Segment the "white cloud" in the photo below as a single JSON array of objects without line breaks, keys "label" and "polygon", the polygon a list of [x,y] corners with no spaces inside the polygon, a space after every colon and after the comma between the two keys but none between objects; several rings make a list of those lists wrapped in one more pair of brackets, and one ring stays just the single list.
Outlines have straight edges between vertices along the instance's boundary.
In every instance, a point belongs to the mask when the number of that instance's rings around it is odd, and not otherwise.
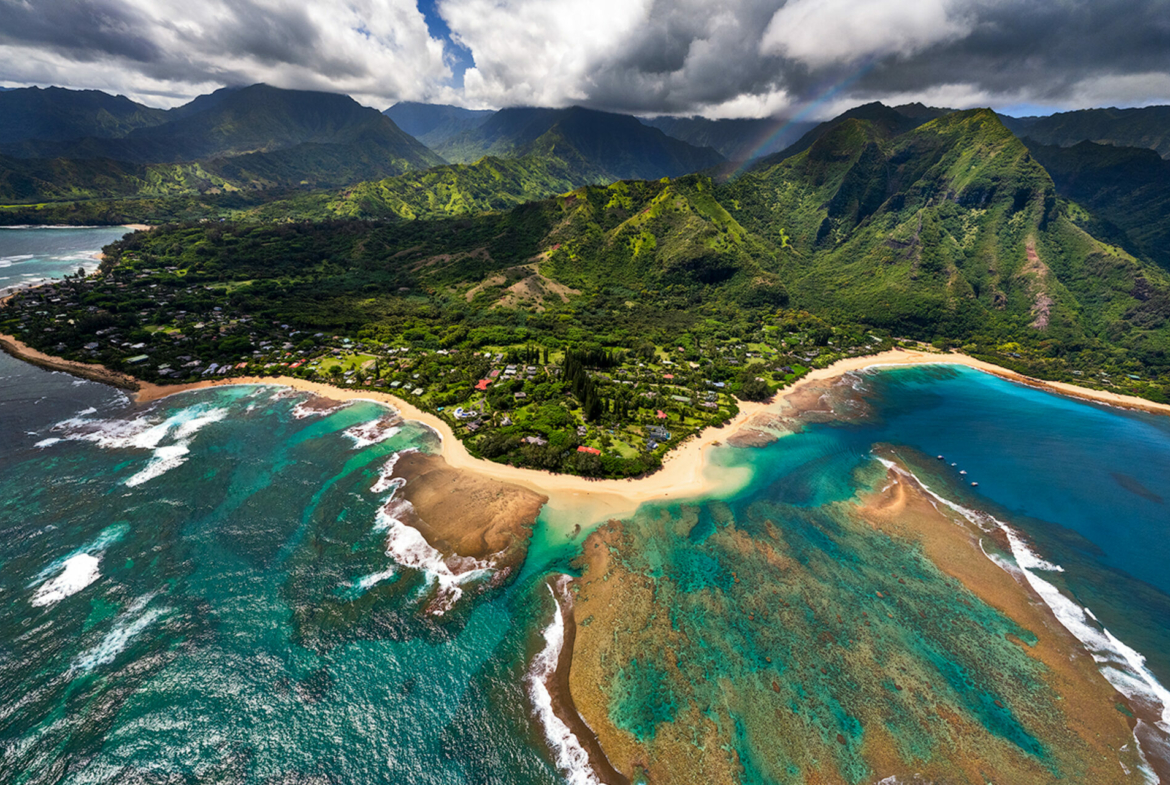
[{"label": "white cloud", "polygon": [[444,0],[438,7],[454,38],[472,51],[476,65],[464,74],[464,100],[470,105],[500,106],[521,104],[559,106],[588,99],[594,71],[620,53],[626,37],[646,22],[651,0],[508,0]]},{"label": "white cloud", "polygon": [[451,76],[442,41],[432,38],[413,0],[204,0],[86,0],[72,4],[59,0],[49,0],[22,15],[10,5],[0,37],[0,78],[10,83],[51,83],[121,92],[154,104],[175,102],[223,85],[265,82],[281,87],[344,92],[381,108],[400,98],[425,99],[436,93]]},{"label": "white cloud", "polygon": [[1073,85],[1067,105],[1073,109],[1112,106],[1141,106],[1170,103],[1170,73],[1162,72],[1147,72],[1134,74],[1103,75],[1082,80]]},{"label": "white cloud", "polygon": [[890,55],[911,55],[935,44],[960,38],[970,31],[973,22],[958,10],[953,0],[791,0],[775,13],[764,33],[760,46],[762,54],[783,56],[815,68]]},{"label": "white cloud", "polygon": [[722,102],[698,105],[695,109],[695,113],[711,119],[736,118],[761,118],[782,115],[793,106],[792,96],[785,90],[777,89],[761,94],[741,94]]},{"label": "white cloud", "polygon": [[798,112],[817,117],[867,101],[961,106],[1018,104],[1059,109],[1108,104],[1137,105],[1170,101],[1170,30],[1163,0],[1076,0],[1073,14],[1063,4],[1020,0],[493,0],[437,0],[439,12],[475,62],[460,81],[452,70],[454,45],[432,37],[413,0],[0,0],[0,85],[51,84],[121,93],[151,105],[173,105],[223,86],[265,81],[277,86],[348,93],[367,105],[383,108],[396,100],[434,101],[483,108],[529,104],[552,106],[580,105],[639,114],[701,114],[712,117],[751,117]]}]

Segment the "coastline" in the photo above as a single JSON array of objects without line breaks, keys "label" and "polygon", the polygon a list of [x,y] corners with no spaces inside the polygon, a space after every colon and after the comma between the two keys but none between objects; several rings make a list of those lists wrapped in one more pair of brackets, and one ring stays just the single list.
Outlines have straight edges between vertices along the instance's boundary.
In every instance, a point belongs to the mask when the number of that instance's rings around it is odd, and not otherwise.
[{"label": "coastline", "polygon": [[[388,393],[372,389],[346,389],[286,376],[209,379],[182,385],[155,385],[101,366],[69,361],[39,352],[10,336],[0,335],[0,349],[45,369],[65,372],[134,392],[135,403],[148,404],[184,392],[222,386],[255,385],[287,387],[338,402],[365,400],[391,406],[405,419],[418,422],[440,435],[442,459],[452,468],[526,488],[546,496],[558,529],[568,533],[575,523],[582,527],[631,514],[646,501],[685,500],[734,492],[751,478],[749,471],[712,470],[710,447],[719,445],[746,429],[756,417],[791,414],[797,394],[850,373],[873,368],[921,365],[961,365],[1040,390],[1096,403],[1158,414],[1170,414],[1170,406],[1068,384],[1042,381],[960,354],[941,354],[912,350],[898,350],[843,360],[812,372],[767,403],[740,403],[740,413],[726,426],[706,429],[668,454],[661,470],[640,479],[598,480],[513,467],[473,457],[444,420]],[[940,510],[929,516],[924,498],[916,499],[921,519],[914,525],[901,519],[907,507],[907,482],[892,494],[880,493],[864,499],[860,508],[871,525],[881,524],[926,546],[934,563],[1010,617],[1036,628],[1039,618],[1052,635],[1035,655],[1059,673],[1062,689],[1077,683],[1069,698],[1089,718],[1094,707],[1110,702],[1109,691],[1096,681],[1092,659],[1074,637],[1064,630],[1032,589],[988,559],[976,559],[978,540],[967,527],[937,526]],[[571,729],[588,749],[595,766],[608,764],[602,744],[574,703],[570,685],[577,628],[571,606],[561,605],[566,627],[564,644],[550,691]],[[1096,733],[1097,720],[1084,720],[1084,730]],[[1117,728],[1101,719],[1101,725],[1116,737]],[[1063,663],[1069,649],[1075,653],[1066,667]]]},{"label": "coastline", "polygon": [[1085,401],[1154,414],[1170,415],[1170,406],[1126,395],[1036,379],[959,353],[938,353],[899,349],[840,360],[822,369],[813,370],[768,402],[739,402],[740,411],[727,425],[707,428],[665,455],[662,468],[644,477],[624,479],[595,479],[511,466],[473,457],[446,421],[390,393],[373,389],[349,389],[288,376],[215,378],[179,385],[156,385],[98,365],[65,360],[37,351],[12,336],[0,334],[0,348],[13,356],[49,370],[65,372],[132,392],[136,403],[145,404],[185,392],[222,386],[241,385],[283,386],[339,402],[366,400],[393,407],[407,420],[418,422],[436,433],[441,439],[441,456],[454,469],[472,471],[500,481],[515,484],[549,497],[548,507],[567,528],[588,526],[608,519],[632,514],[643,503],[653,501],[676,501],[732,493],[750,482],[749,469],[710,471],[710,448],[724,444],[731,438],[748,430],[755,417],[782,415],[794,406],[790,399],[812,385],[833,380],[845,374],[873,368],[936,364],[961,365],[1040,390]]}]

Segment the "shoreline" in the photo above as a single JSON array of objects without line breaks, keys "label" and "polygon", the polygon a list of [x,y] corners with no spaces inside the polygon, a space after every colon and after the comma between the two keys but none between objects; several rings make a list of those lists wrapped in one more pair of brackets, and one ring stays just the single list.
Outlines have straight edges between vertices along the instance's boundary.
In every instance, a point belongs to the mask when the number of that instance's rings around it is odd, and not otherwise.
[{"label": "shoreline", "polygon": [[49,370],[68,373],[130,391],[136,403],[147,404],[185,392],[231,385],[261,385],[286,387],[340,402],[364,400],[392,407],[404,418],[427,427],[440,437],[440,454],[451,468],[470,471],[533,490],[549,497],[548,507],[567,528],[588,526],[608,519],[632,514],[644,502],[678,501],[735,492],[751,481],[749,468],[711,472],[710,447],[725,445],[730,438],[749,429],[756,415],[782,415],[793,406],[789,399],[811,385],[836,379],[845,374],[875,368],[938,364],[960,365],[1039,390],[1084,401],[1154,414],[1170,415],[1170,406],[1126,395],[1037,379],[958,353],[938,353],[900,349],[839,360],[825,368],[813,370],[767,402],[739,402],[740,411],[727,425],[706,428],[665,455],[661,469],[640,478],[596,479],[510,466],[472,456],[447,422],[388,392],[372,389],[350,389],[288,376],[255,376],[212,379],[176,385],[157,385],[99,365],[69,361],[35,350],[12,336],[0,334],[0,349],[17,358]]}]

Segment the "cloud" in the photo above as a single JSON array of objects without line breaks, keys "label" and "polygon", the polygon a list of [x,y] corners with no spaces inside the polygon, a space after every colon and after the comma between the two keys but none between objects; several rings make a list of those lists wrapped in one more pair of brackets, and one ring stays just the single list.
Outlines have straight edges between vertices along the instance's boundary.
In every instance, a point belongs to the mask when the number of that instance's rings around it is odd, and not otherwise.
[{"label": "cloud", "polygon": [[647,21],[649,0],[512,0],[506,3],[495,0],[443,0],[437,7],[452,31],[454,40],[472,52],[475,65],[463,74],[465,101],[477,105],[494,106],[523,104],[553,106],[589,100],[595,71],[616,57],[629,36]]},{"label": "cloud", "polygon": [[874,57],[891,55],[908,56],[935,44],[960,38],[971,31],[973,17],[962,13],[953,0],[791,0],[775,13],[762,36],[761,53],[779,55],[815,68],[837,63],[847,63]]},{"label": "cloud", "polygon": [[444,102],[476,107],[583,104],[595,108],[643,114],[704,114],[711,117],[782,115],[803,111],[815,118],[864,101],[918,99],[937,105],[1047,106],[1056,109],[1096,104],[1170,103],[1170,16],[1162,0],[720,0],[262,0],[0,0],[0,84],[57,84],[117,91],[151,104],[172,104],[223,85],[265,81],[278,86],[346,92],[378,108],[401,99]]},{"label": "cloud", "polygon": [[119,91],[141,98],[187,97],[207,87],[264,81],[281,87],[330,90],[349,93],[381,106],[399,98],[427,98],[452,77],[443,42],[430,36],[424,18],[412,0],[339,0],[304,2],[289,0],[41,0],[0,0],[0,78],[10,83],[51,83],[108,89],[117,84]]}]

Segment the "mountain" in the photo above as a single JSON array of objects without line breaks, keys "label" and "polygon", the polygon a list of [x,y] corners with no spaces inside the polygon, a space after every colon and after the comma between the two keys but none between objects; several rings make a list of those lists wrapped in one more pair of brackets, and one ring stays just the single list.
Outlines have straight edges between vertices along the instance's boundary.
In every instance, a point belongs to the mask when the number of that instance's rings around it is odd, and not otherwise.
[{"label": "mountain", "polygon": [[445,165],[375,181],[361,182],[338,191],[313,193],[271,203],[254,210],[250,215],[266,220],[279,220],[283,218],[314,219],[346,217],[350,218],[408,220],[431,219],[504,210],[566,192],[583,184],[606,181],[605,174],[593,168],[574,150],[553,150],[544,156],[535,154],[509,159],[487,156],[472,164]]},{"label": "mountain", "polygon": [[377,218],[403,220],[428,219],[507,209],[584,186],[633,179],[653,180],[687,173],[723,161],[713,149],[697,148],[641,125],[635,118],[580,109],[546,110],[501,110],[480,127],[461,136],[465,140],[475,133],[479,144],[497,152],[478,157],[474,163],[453,164],[347,187],[338,192],[299,196],[257,209],[252,215],[272,220],[284,216],[313,219],[328,217]]},{"label": "mountain", "polygon": [[89,137],[108,139],[122,136],[134,130],[163,123],[167,118],[167,111],[138,104],[123,96],[112,96],[96,90],[77,91],[56,87],[43,88],[31,87],[4,90],[0,95],[0,146],[35,140],[59,142]]},{"label": "mountain", "polygon": [[[988,110],[953,112],[927,121],[874,107],[833,121],[806,149],[721,184],[700,173],[673,179],[584,186],[550,199],[475,218],[455,235],[455,224],[427,219],[447,209],[416,212],[418,220],[389,231],[404,237],[387,248],[409,248],[426,239],[426,258],[467,255],[469,267],[443,267],[441,281],[420,266],[403,285],[472,287],[527,259],[540,259],[540,274],[556,285],[599,296],[606,292],[658,292],[654,299],[746,307],[792,307],[836,323],[858,322],[899,334],[956,345],[1012,364],[1024,356],[1032,373],[1092,365],[1104,347],[1142,368],[1170,372],[1170,274],[1095,232],[1084,207],[1065,202],[1040,160]],[[377,205],[409,203],[407,183],[397,179],[388,196],[365,193]],[[524,245],[508,253],[491,238],[522,226]],[[439,192],[463,199],[460,190],[416,182],[418,196]],[[446,179],[475,169],[450,167]],[[352,188],[347,204],[368,185]],[[491,257],[474,254],[487,246]],[[430,177],[436,170],[404,180]]]},{"label": "mountain", "polygon": [[931,120],[949,114],[951,110],[927,107],[921,104],[912,104],[895,107],[888,107],[878,101],[853,108],[832,119],[818,124],[786,148],[757,162],[753,168],[766,168],[784,159],[809,149],[816,141],[839,125],[849,120],[859,120],[868,123],[887,136],[893,136],[910,131]]},{"label": "mountain", "polygon": [[24,157],[104,158],[139,163],[167,163],[202,160],[292,148],[301,144],[355,145],[372,140],[402,159],[429,166],[442,161],[378,111],[362,106],[348,96],[329,93],[278,89],[262,83],[245,88],[220,90],[208,96],[202,96],[175,110],[170,121],[133,130],[118,138],[88,138],[60,143],[28,143],[19,149],[4,149],[7,153]]},{"label": "mountain", "polygon": [[441,105],[412,102],[399,102],[384,111],[401,129],[429,147],[434,148],[456,134],[475,129],[494,114],[494,110],[471,110],[448,105]]},{"label": "mountain", "polygon": [[1062,204],[1050,174],[989,109],[952,113],[893,136],[889,127],[852,117],[841,121],[803,152],[726,184],[722,200],[743,227],[788,250],[777,270],[796,304],[822,315],[853,318],[901,332],[993,346],[1013,341],[1030,343],[1051,359],[1083,349],[1102,337],[1151,367],[1164,367],[1170,342],[1170,279],[1165,272],[1086,232],[1071,219],[1074,208]]},{"label": "mountain", "polygon": [[1077,203],[1073,218],[1101,239],[1116,243],[1136,255],[1145,256],[1170,271],[1170,160],[1163,160],[1154,150],[1082,142],[1070,147],[1046,146],[1026,138],[1025,142],[1033,155],[1052,177],[1059,193]]},{"label": "mountain", "polygon": [[471,163],[487,155],[503,158],[517,158],[561,144],[570,146],[598,170],[605,172],[610,180],[672,177],[707,168],[722,162],[723,158],[713,149],[696,147],[644,125],[632,116],[608,113],[577,107],[564,109],[530,108],[508,108],[495,113],[479,126],[451,137],[435,149],[450,162]]},{"label": "mountain", "polygon": [[152,126],[135,128],[117,138],[91,137],[73,140],[31,139],[2,148],[8,157],[0,157],[0,200],[29,201],[68,198],[104,198],[216,189],[246,189],[284,187],[329,188],[442,164],[443,160],[399,128],[389,118],[342,95],[316,92],[281,90],[264,84],[243,88],[227,88],[199,98],[167,115],[173,119]]},{"label": "mountain", "polygon": [[1031,138],[1042,144],[1066,147],[1086,141],[1125,147],[1137,147],[1155,150],[1162,158],[1170,158],[1170,106],[1153,106],[1142,108],[1121,109],[1113,108],[1091,109],[1060,113],[1045,117],[1003,118],[1004,124],[1019,136]]},{"label": "mountain", "polygon": [[779,152],[796,142],[818,124],[811,122],[778,118],[713,120],[701,117],[661,116],[642,120],[644,124],[661,130],[669,136],[682,140],[699,147],[711,147],[730,161],[743,161]]},{"label": "mountain", "polygon": [[[487,159],[346,189],[333,197],[361,220],[189,222],[131,236],[122,246],[154,270],[170,265],[225,288],[225,303],[245,313],[329,331],[449,348],[476,348],[523,343],[563,346],[593,340],[608,348],[654,353],[656,346],[693,346],[695,363],[719,356],[719,345],[751,342],[751,331],[772,320],[800,345],[802,366],[842,339],[860,349],[873,344],[869,331],[935,342],[1044,378],[1109,385],[1164,401],[1170,392],[1170,273],[1098,231],[1111,225],[1100,215],[1116,197],[1100,186],[1098,209],[1065,199],[1059,189],[1076,187],[1075,174],[1103,184],[1105,172],[1140,166],[1141,158],[1092,166],[1082,163],[1114,150],[1081,153],[1079,167],[1056,166],[1060,187],[1042,164],[1049,151],[1029,149],[988,109],[948,113],[914,126],[882,110],[837,119],[804,149],[722,183],[705,174],[584,186],[538,201],[477,212],[482,200],[524,188],[527,175],[558,174],[553,170],[515,168],[525,158]],[[578,149],[558,140],[526,162],[546,165]],[[757,382],[770,372],[762,362],[738,369],[738,383]],[[50,350],[61,334],[35,330],[30,338]],[[282,203],[275,218],[295,217],[296,200]],[[380,216],[416,220],[363,220]]]}]

